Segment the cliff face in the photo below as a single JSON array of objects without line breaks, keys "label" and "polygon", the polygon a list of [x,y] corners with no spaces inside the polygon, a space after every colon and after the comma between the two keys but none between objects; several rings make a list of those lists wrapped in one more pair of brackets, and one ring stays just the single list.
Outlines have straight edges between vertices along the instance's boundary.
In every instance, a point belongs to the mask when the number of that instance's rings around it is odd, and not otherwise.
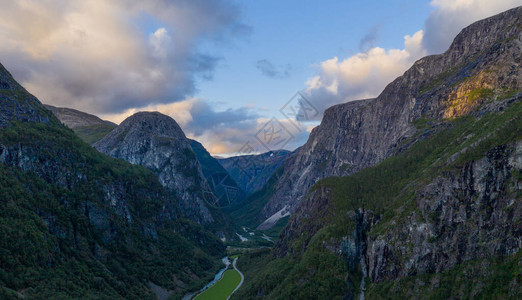
[{"label": "cliff face", "polygon": [[194,140],[190,140],[190,144],[202,168],[203,173],[213,193],[216,197],[216,206],[223,207],[242,201],[245,197],[245,192],[238,185],[234,179],[218,161],[216,158],[212,157],[202,144]]},{"label": "cliff face", "polygon": [[123,159],[133,164],[142,165],[157,174],[160,182],[165,188],[179,200],[179,208],[183,216],[203,225],[214,222],[213,216],[205,202],[215,203],[216,199],[212,193],[204,177],[199,163],[187,139],[178,124],[171,118],[156,112],[140,112],[126,119],[114,130],[93,145],[99,151],[113,157]]},{"label": "cliff face", "polygon": [[256,155],[246,155],[219,159],[219,162],[248,194],[251,194],[261,189],[273,173],[282,166],[286,159],[291,153],[290,151],[282,150],[278,150]]},{"label": "cliff face", "polygon": [[181,296],[187,290],[212,276],[225,249],[216,237],[181,217],[176,199],[163,188],[155,175],[147,169],[105,156],[80,140],[34,97],[16,83],[9,73],[0,64],[0,250],[1,254],[0,298],[75,298],[80,297],[122,299],[155,297],[148,283],[159,285],[173,295]]},{"label": "cliff face", "polygon": [[[363,294],[369,298],[406,298],[421,294],[427,298],[445,296],[463,298],[470,297],[485,298],[518,299],[522,293],[522,286],[519,275],[522,244],[522,184],[522,92],[504,102],[502,109],[477,116],[469,116],[452,121],[444,128],[375,166],[367,168],[349,176],[328,178],[320,181],[307,193],[283,230],[274,250],[263,263],[240,297],[245,298],[287,299],[308,297],[327,298],[345,297],[350,300]],[[276,266],[283,266],[285,273],[277,273]]]},{"label": "cliff face", "polygon": [[522,75],[519,67],[522,60],[522,6],[471,25],[460,33],[448,51],[441,55],[426,57],[389,85],[378,98],[353,102],[333,107],[326,111],[322,124],[313,130],[307,144],[285,162],[282,180],[272,186],[277,189],[263,211],[268,214],[285,207],[293,212],[273,251],[264,258],[251,256],[244,260],[257,267],[256,272],[236,299],[296,299],[306,298],[329,299],[384,299],[435,298],[519,299],[522,294],[520,267],[522,244]]},{"label": "cliff face", "polygon": [[262,211],[262,215],[266,218],[286,207],[292,213],[310,187],[320,179],[332,176],[346,176],[377,163],[399,151],[398,146],[418,133],[414,123],[423,120],[434,122],[440,122],[471,113],[486,102],[503,97],[519,88],[522,80],[521,61],[521,22],[522,8],[519,7],[493,17],[477,22],[462,30],[445,53],[426,57],[416,62],[408,71],[388,85],[376,99],[355,101],[331,107],[325,112],[321,125],[313,130],[306,144],[285,162],[283,175],[275,187],[276,191]]},{"label": "cliff face", "polygon": [[[363,242],[365,248],[360,251],[362,259],[365,263],[365,273],[374,282],[394,279],[412,274],[439,273],[465,261],[514,255],[522,248],[522,229],[520,225],[522,213],[522,203],[520,197],[522,190],[522,182],[513,175],[522,171],[522,140],[518,142],[493,148],[481,159],[464,164],[457,172],[444,172],[439,176],[416,192],[414,196],[414,201],[419,210],[408,215],[403,226],[390,227],[385,234],[367,237]],[[372,225],[370,221],[358,230],[370,232]],[[362,212],[365,221],[372,212]]]}]

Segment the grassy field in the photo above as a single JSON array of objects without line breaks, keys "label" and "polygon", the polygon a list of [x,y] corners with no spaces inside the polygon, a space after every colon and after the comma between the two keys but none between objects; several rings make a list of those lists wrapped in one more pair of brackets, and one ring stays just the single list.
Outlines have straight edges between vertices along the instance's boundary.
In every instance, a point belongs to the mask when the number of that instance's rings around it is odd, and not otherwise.
[{"label": "grassy field", "polygon": [[236,270],[233,269],[225,271],[223,275],[222,279],[199,295],[194,299],[201,300],[212,300],[227,299],[237,286],[241,280],[240,274]]}]

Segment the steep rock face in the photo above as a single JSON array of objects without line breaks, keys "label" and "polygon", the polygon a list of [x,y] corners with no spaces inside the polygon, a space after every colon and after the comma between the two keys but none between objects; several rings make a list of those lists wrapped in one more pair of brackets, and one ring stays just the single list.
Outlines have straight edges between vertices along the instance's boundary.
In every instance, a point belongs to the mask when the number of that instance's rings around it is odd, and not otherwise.
[{"label": "steep rock face", "polygon": [[212,191],[216,197],[215,206],[224,207],[239,202],[244,199],[245,193],[238,185],[232,176],[230,176],[226,169],[220,164],[216,158],[212,157],[202,144],[194,140],[189,140],[192,148],[202,168],[203,173]]},{"label": "steep rock face", "polygon": [[[446,172],[419,190],[413,198],[420,210],[411,212],[404,223],[397,224],[393,221],[387,227],[386,233],[380,234],[372,233],[373,227],[379,224],[379,216],[370,211],[361,208],[348,212],[347,217],[353,219],[354,228],[351,235],[323,242],[324,248],[344,258],[350,271],[355,273],[359,265],[363,278],[369,278],[371,283],[392,281],[409,276],[441,273],[468,261],[480,261],[487,265],[486,259],[498,257],[509,257],[519,253],[522,248],[522,231],[519,224],[522,220],[521,183],[513,174],[522,171],[522,140],[513,145],[501,146],[488,151],[485,157],[477,161],[468,163],[458,173]],[[301,229],[296,229],[295,225],[287,228],[284,239],[279,246],[279,251],[285,252],[285,244],[299,236]],[[431,289],[439,289],[440,281],[436,278],[427,283]],[[515,280],[509,287],[516,294],[521,288]],[[488,270],[482,270],[476,275],[484,276],[488,274]],[[356,283],[350,282],[350,286]]]},{"label": "steep rock face", "polygon": [[286,159],[292,152],[285,150],[276,150],[257,155],[246,155],[219,159],[219,162],[248,194],[250,194],[262,188],[263,186],[274,172],[282,166]]},{"label": "steep rock face", "polygon": [[[447,129],[414,146],[398,156],[387,159],[383,163],[348,177],[324,179],[306,195],[289,221],[275,247],[276,257],[296,259],[297,265],[283,283],[268,296],[272,296],[296,282],[294,290],[316,288],[315,283],[329,273],[324,268],[336,266],[331,272],[345,272],[344,297],[354,298],[357,293],[366,291],[371,299],[385,297],[390,291],[397,298],[425,293],[440,295],[443,291],[449,295],[463,297],[471,295],[511,295],[515,300],[522,291],[517,271],[512,271],[522,252],[522,231],[520,227],[522,220],[522,140],[521,95],[513,105],[504,112],[489,113],[486,120],[470,118],[456,127]],[[403,174],[396,174],[398,168],[408,168]],[[484,132],[483,124],[487,124],[492,127]],[[474,136],[474,140],[455,148]],[[447,139],[449,132],[455,132],[449,136],[461,138]],[[341,259],[342,263],[331,265],[337,259]],[[498,285],[498,277],[505,281]],[[320,257],[327,262],[318,263]],[[447,282],[456,278],[462,281]]]},{"label": "steep rock face", "polygon": [[487,19],[475,23],[464,29],[455,39],[451,46],[444,54],[429,56],[418,61],[400,77],[388,85],[376,99],[355,101],[331,107],[325,112],[321,125],[313,130],[307,142],[299,151],[288,158],[284,165],[284,173],[275,188],[275,192],[261,213],[266,218],[286,207],[292,213],[310,187],[320,179],[332,176],[345,176],[367,167],[374,165],[393,154],[401,143],[417,133],[417,128],[411,123],[421,118],[443,121],[443,120],[468,114],[488,100],[498,98],[515,90],[522,84],[522,72],[520,68],[522,47],[521,15],[522,8],[518,7]]},{"label": "steep rock face", "polygon": [[18,84],[7,70],[0,63],[0,88],[3,92],[0,96],[0,128],[6,127],[11,121],[18,121],[40,123],[48,123],[52,118],[50,112],[44,109],[38,99],[28,93],[23,87]]},{"label": "steep rock face", "polygon": [[391,228],[386,234],[370,237],[366,240],[367,248],[363,253],[368,277],[375,282],[394,279],[414,274],[437,273],[450,268],[465,261],[495,257],[512,256],[522,249],[522,229],[520,225],[522,218],[522,203],[520,199],[522,188],[520,180],[513,177],[513,173],[522,171],[522,140],[513,145],[501,146],[488,151],[485,157],[477,161],[466,163],[458,173],[445,172],[415,194],[414,200],[420,211],[410,213],[404,225]]},{"label": "steep rock face", "polygon": [[205,202],[215,203],[215,199],[202,173],[201,167],[187,139],[178,124],[171,118],[156,112],[139,112],[123,121],[118,127],[93,145],[99,151],[113,157],[123,159],[131,163],[144,166],[156,173],[162,185],[171,193],[179,199],[179,208],[183,216],[203,225],[214,222],[213,216]]}]

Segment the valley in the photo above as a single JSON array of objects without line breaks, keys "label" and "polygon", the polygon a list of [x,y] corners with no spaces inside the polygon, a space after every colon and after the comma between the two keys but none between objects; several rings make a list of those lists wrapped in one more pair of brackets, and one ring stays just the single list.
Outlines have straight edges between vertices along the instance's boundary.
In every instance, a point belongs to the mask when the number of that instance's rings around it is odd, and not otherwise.
[{"label": "valley", "polygon": [[[169,114],[156,111],[136,111],[116,124],[76,109],[45,105],[18,82],[0,63],[0,299],[213,299],[522,299],[522,7],[516,7],[476,22],[462,29],[444,53],[422,57],[373,98],[345,102],[327,107],[320,123],[311,129],[307,142],[293,150],[273,150],[245,155],[219,157],[205,147],[212,137],[199,141],[189,134],[190,120],[176,110]],[[249,122],[228,111],[221,112],[238,118],[242,127]]]}]

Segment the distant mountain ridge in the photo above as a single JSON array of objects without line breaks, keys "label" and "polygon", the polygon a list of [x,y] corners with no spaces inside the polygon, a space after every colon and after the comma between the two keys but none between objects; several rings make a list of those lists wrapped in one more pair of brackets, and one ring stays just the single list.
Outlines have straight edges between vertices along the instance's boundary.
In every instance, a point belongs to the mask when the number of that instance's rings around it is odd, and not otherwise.
[{"label": "distant mountain ridge", "polygon": [[61,107],[57,107],[49,105],[45,105],[46,108],[53,112],[54,115],[65,125],[73,130],[81,139],[90,144],[93,144],[102,138],[115,128],[118,125],[109,121],[105,121],[94,115],[79,111],[74,109]]},{"label": "distant mountain ridge", "polygon": [[61,107],[57,107],[50,105],[45,104],[45,107],[53,112],[56,116],[63,124],[72,129],[91,126],[95,125],[110,124],[114,127],[118,126],[115,123],[108,121],[103,120],[98,117],[94,115],[82,112],[74,109]]},{"label": "distant mountain ridge", "polygon": [[249,194],[261,189],[275,171],[282,166],[287,157],[291,155],[291,152],[286,150],[277,150],[255,155],[247,155],[224,158],[218,158],[219,162],[239,184],[241,188]]}]

